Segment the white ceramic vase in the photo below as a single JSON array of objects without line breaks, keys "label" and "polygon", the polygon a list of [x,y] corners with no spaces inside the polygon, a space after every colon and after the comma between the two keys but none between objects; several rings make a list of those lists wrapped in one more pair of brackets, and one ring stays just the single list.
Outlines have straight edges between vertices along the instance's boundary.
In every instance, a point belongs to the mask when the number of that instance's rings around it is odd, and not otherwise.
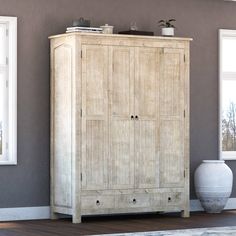
[{"label": "white ceramic vase", "polygon": [[196,194],[200,201],[202,206],[206,212],[211,213],[219,213],[223,210],[232,191],[233,175],[231,169],[227,166],[223,160],[203,160],[202,164],[196,169],[194,177],[195,186]]},{"label": "white ceramic vase", "polygon": [[166,27],[168,28],[162,28],[161,31],[162,32],[162,36],[170,36],[168,37],[173,36],[174,36],[174,28],[170,27]]}]

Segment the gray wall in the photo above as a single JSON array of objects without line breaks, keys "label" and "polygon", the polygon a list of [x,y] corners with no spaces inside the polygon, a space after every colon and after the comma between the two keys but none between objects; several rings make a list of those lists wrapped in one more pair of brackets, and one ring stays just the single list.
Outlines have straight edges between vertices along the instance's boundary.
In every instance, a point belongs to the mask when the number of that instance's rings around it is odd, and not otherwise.
[{"label": "gray wall", "polygon": [[[218,126],[217,116],[218,110],[218,43],[217,34],[219,28],[227,28],[236,29],[236,2],[225,2],[221,0],[124,0],[120,1],[110,0],[7,0],[0,0],[0,15],[10,15],[18,17],[18,166],[0,166],[0,207],[17,207],[49,205],[49,42],[47,38],[50,35],[64,32],[66,27],[70,25],[71,21],[82,16],[92,19],[94,25],[98,26],[107,23],[115,26],[116,30],[127,30],[131,21],[136,21],[140,30],[151,30],[159,34],[157,24],[158,19],[173,17],[177,19],[177,36],[194,37],[191,47],[191,178],[195,169],[203,159],[218,159],[218,138],[217,134]],[[227,162],[235,174],[236,161]],[[195,197],[191,179],[191,196]],[[232,196],[236,198],[236,182]]]}]

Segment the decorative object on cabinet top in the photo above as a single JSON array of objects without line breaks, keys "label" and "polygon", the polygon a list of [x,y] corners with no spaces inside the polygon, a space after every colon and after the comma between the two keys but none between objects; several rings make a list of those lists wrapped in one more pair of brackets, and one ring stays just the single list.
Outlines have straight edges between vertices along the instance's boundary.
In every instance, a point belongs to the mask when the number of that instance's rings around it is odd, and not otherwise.
[{"label": "decorative object on cabinet top", "polygon": [[102,33],[103,30],[99,27],[92,27],[90,26],[91,22],[90,20],[85,19],[82,17],[77,20],[74,20],[72,24],[72,26],[68,27],[67,26],[66,33],[78,32],[93,33]]},{"label": "decorative object on cabinet top", "polygon": [[75,27],[90,27],[90,20],[86,20],[82,17],[77,20],[74,20],[72,26]]},{"label": "decorative object on cabinet top", "polygon": [[143,35],[154,36],[154,32],[144,31],[128,30],[130,31],[122,31],[118,33],[120,34],[135,35]]},{"label": "decorative object on cabinet top", "polygon": [[102,29],[102,30],[104,34],[113,34],[113,32],[114,26],[113,26],[106,24],[102,26],[99,27]]},{"label": "decorative object on cabinet top", "polygon": [[68,27],[66,31],[66,33],[80,32],[89,33],[103,33],[103,32],[102,28],[90,27]]},{"label": "decorative object on cabinet top", "polygon": [[119,32],[119,34],[123,34],[134,35],[143,35],[154,36],[154,32],[142,31],[138,30],[138,27],[136,22],[131,22],[130,27],[131,28],[127,31],[123,31]]},{"label": "decorative object on cabinet top", "polygon": [[163,20],[163,19],[158,22],[160,27],[161,27],[161,30],[162,36],[174,36],[174,32],[175,26],[174,27],[173,22],[177,21],[175,19]]}]

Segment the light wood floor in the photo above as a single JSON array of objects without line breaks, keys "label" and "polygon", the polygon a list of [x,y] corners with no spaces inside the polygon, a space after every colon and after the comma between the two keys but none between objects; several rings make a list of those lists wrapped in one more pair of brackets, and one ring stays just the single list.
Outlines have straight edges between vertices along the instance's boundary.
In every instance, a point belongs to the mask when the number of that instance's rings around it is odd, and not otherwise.
[{"label": "light wood floor", "polygon": [[179,214],[162,214],[130,215],[98,217],[89,217],[83,218],[83,224],[72,224],[70,219],[66,219],[53,221],[49,220],[30,221],[12,222],[8,222],[0,223],[0,236],[67,236],[88,235],[112,233],[134,232],[151,231],[192,228],[213,227],[236,226],[236,211],[226,211],[220,214],[192,213],[190,218],[184,219],[180,218]]}]

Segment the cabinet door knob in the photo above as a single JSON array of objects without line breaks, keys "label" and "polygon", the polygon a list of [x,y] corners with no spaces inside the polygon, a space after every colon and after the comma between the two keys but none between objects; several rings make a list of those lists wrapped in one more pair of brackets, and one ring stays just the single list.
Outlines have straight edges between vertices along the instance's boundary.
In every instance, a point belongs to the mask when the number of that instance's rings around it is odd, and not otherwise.
[{"label": "cabinet door knob", "polygon": [[136,202],[136,199],[133,199],[133,204],[136,204],[137,200]]},{"label": "cabinet door knob", "polygon": [[135,118],[137,120],[140,118],[136,115]]},{"label": "cabinet door knob", "polygon": [[96,202],[97,207],[98,206],[100,205],[100,201],[98,199]]},{"label": "cabinet door knob", "polygon": [[135,119],[134,118],[133,114],[131,117],[131,120]]}]

